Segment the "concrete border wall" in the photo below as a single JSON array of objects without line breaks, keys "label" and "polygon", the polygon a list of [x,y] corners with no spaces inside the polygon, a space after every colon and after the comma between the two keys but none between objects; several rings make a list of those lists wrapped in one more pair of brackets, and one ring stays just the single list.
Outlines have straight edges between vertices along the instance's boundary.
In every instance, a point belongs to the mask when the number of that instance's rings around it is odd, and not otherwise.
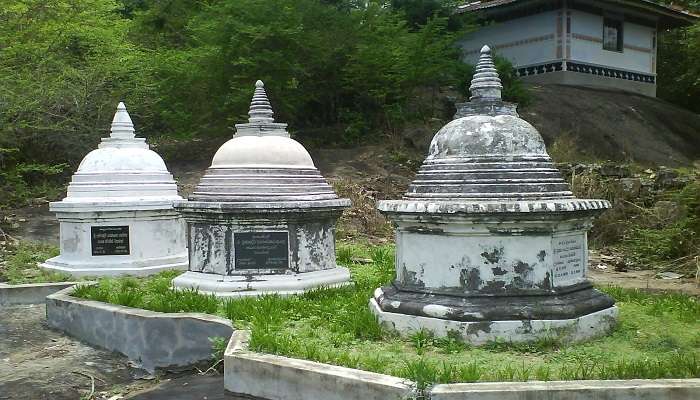
[{"label": "concrete border wall", "polygon": [[224,386],[227,391],[239,395],[272,400],[305,400],[312,399],[335,400],[401,400],[415,398],[414,386],[412,382],[390,376],[320,363],[279,356],[263,354],[247,351],[249,331],[236,331],[232,336],[225,354],[224,363]]},{"label": "concrete border wall", "polygon": [[[331,400],[414,399],[419,398],[413,382],[390,376],[303,360],[253,352],[248,350],[249,331],[235,331],[230,340],[224,358],[224,386],[227,391],[238,395],[273,400],[295,400],[318,399]],[[561,400],[679,400],[700,399],[700,379],[664,379],[660,380],[561,381],[497,382],[434,385],[422,398],[433,400],[532,400],[536,399]]]},{"label": "concrete border wall", "polygon": [[535,381],[518,383],[495,382],[466,384],[448,384],[435,386],[430,393],[430,400],[462,400],[466,399],[491,400],[514,400],[533,399],[566,400],[683,400],[700,399],[700,379],[669,379],[667,380],[621,380],[599,381],[592,380],[586,381],[540,382]]},{"label": "concrete border wall", "polygon": [[78,282],[60,282],[56,283],[47,283],[25,284],[12,285],[8,284],[0,283],[0,306],[13,305],[43,304],[47,296],[72,286]]},{"label": "concrete border wall", "polygon": [[181,368],[212,359],[212,344],[209,339],[215,337],[229,338],[233,332],[232,323],[227,319],[200,313],[161,313],[70,297],[73,288],[68,288],[46,297],[46,312],[49,325],[83,341],[93,345],[123,354],[149,372],[153,372],[158,368]]}]

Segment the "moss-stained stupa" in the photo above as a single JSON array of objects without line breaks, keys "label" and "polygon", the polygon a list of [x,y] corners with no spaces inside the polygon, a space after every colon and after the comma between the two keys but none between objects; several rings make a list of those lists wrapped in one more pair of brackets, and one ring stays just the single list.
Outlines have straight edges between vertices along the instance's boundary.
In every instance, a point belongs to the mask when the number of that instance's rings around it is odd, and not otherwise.
[{"label": "moss-stained stupa", "polygon": [[612,298],[594,289],[586,278],[587,258],[587,234],[594,218],[610,206],[607,201],[575,198],[548,155],[542,138],[535,128],[517,115],[515,105],[501,101],[501,84],[488,47],[484,46],[471,86],[471,101],[460,106],[455,119],[439,130],[431,142],[429,154],[402,200],[380,201],[377,208],[396,225],[396,278],[392,285],[377,289],[369,304],[382,323],[403,333],[427,328],[440,337],[454,331],[466,341],[477,344],[496,339],[517,342],[558,335],[564,340],[582,340],[603,334],[614,326],[617,311]]},{"label": "moss-stained stupa", "polygon": [[147,275],[167,269],[186,269],[187,257],[184,234],[184,224],[179,215],[173,208],[173,201],[182,199],[177,192],[177,186],[161,157],[150,149],[144,138],[136,137],[132,121],[123,103],[119,103],[112,123],[110,137],[102,139],[98,149],[92,151],[82,160],[67,189],[67,196],[62,201],[50,203],[50,210],[55,212],[60,223],[60,255],[44,262],[41,267],[78,276],[128,275]]},{"label": "moss-stained stupa", "polygon": [[257,295],[263,293],[291,294],[322,286],[337,286],[349,282],[350,277],[348,269],[335,265],[335,224],[343,209],[351,205],[349,200],[339,198],[317,169],[305,148],[287,133],[286,124],[274,122],[273,113],[262,82],[258,80],[250,107],[248,123],[236,125],[236,134],[217,151],[209,168],[188,200],[177,202],[175,206],[187,220],[189,247],[189,271],[173,280],[174,286],[182,288],[197,288],[202,291],[222,296]]}]

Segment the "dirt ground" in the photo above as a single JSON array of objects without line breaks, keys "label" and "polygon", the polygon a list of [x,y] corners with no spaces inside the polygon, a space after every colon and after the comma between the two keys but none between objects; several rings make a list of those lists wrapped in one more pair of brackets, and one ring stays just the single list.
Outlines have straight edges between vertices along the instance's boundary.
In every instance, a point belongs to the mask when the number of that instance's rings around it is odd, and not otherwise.
[{"label": "dirt ground", "polygon": [[117,354],[89,346],[49,328],[45,322],[45,305],[0,307],[0,400],[118,400],[122,399],[145,400],[163,400],[167,399],[188,400],[242,400],[235,396],[224,394],[222,375],[200,375],[196,370],[154,377],[143,371],[132,368],[126,358]]},{"label": "dirt ground", "polygon": [[95,400],[110,399],[115,400],[131,392],[154,386],[154,381],[136,379],[143,372],[130,369],[127,359],[112,352],[96,349],[48,328],[45,322],[45,305],[35,305],[31,306],[0,307],[0,399],[5,400],[76,400],[90,393],[94,379]]},{"label": "dirt ground", "polygon": [[606,263],[596,251],[590,251],[589,258],[588,278],[596,284],[619,286],[625,288],[635,288],[653,291],[665,291],[680,292],[700,296],[700,282],[693,277],[684,277],[676,279],[662,279],[657,275],[657,271],[651,270],[639,270],[617,271],[614,266]]}]

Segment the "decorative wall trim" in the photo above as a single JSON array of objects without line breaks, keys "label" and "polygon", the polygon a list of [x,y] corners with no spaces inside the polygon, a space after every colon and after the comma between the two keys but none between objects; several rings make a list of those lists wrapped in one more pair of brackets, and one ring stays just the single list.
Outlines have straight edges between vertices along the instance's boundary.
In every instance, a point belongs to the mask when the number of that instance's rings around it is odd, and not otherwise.
[{"label": "decorative wall trim", "polygon": [[646,83],[655,84],[657,78],[653,75],[640,73],[593,65],[569,61],[567,64],[567,71],[597,75],[613,78],[622,79]]},{"label": "decorative wall trim", "polygon": [[[572,36],[574,39],[592,42],[599,43],[603,42],[602,38],[577,33],[573,33]],[[651,53],[653,49],[627,44],[625,44],[624,47],[626,49],[647,53]]]},{"label": "decorative wall trim", "polygon": [[627,49],[640,52],[648,53],[652,53],[652,49],[638,46],[625,44],[623,48]]},{"label": "decorative wall trim", "polygon": [[574,39],[588,41],[597,43],[601,43],[603,42],[602,38],[590,36],[585,34],[573,33],[572,36]]},{"label": "decorative wall trim", "polygon": [[[490,48],[497,50],[500,49],[515,47],[540,42],[551,40],[555,40],[555,34],[553,33],[551,34],[543,35],[519,40],[495,45]],[[467,56],[479,53],[481,48],[463,52],[466,57]]]},{"label": "decorative wall trim", "polygon": [[540,64],[516,68],[516,72],[518,76],[522,77],[523,76],[535,75],[558,71],[563,71],[565,67],[563,61],[558,61],[554,62]]},{"label": "decorative wall trim", "polygon": [[558,71],[566,71],[596,75],[645,83],[656,84],[656,77],[652,75],[594,65],[571,61],[556,61],[554,62],[544,63],[516,68],[517,75],[521,77],[526,76],[536,75]]}]

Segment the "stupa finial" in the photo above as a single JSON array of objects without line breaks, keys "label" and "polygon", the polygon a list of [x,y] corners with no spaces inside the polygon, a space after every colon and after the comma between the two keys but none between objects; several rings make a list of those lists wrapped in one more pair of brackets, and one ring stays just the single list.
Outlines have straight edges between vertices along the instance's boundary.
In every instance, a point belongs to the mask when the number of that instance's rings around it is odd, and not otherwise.
[{"label": "stupa finial", "polygon": [[491,55],[491,50],[488,45],[484,45],[481,50],[479,60],[476,66],[475,73],[471,82],[470,90],[471,94],[470,101],[478,101],[487,100],[497,101],[501,100],[501,92],[503,87]]},{"label": "stupa finial", "polygon": [[133,123],[131,119],[123,102],[119,102],[118,106],[111,125],[111,132],[110,137],[118,139],[133,139],[135,136],[135,131]]},{"label": "stupa finial", "polygon": [[260,80],[258,80],[255,85],[255,89],[249,111],[249,123],[270,123],[274,122],[273,111],[264,88],[264,83]]}]

